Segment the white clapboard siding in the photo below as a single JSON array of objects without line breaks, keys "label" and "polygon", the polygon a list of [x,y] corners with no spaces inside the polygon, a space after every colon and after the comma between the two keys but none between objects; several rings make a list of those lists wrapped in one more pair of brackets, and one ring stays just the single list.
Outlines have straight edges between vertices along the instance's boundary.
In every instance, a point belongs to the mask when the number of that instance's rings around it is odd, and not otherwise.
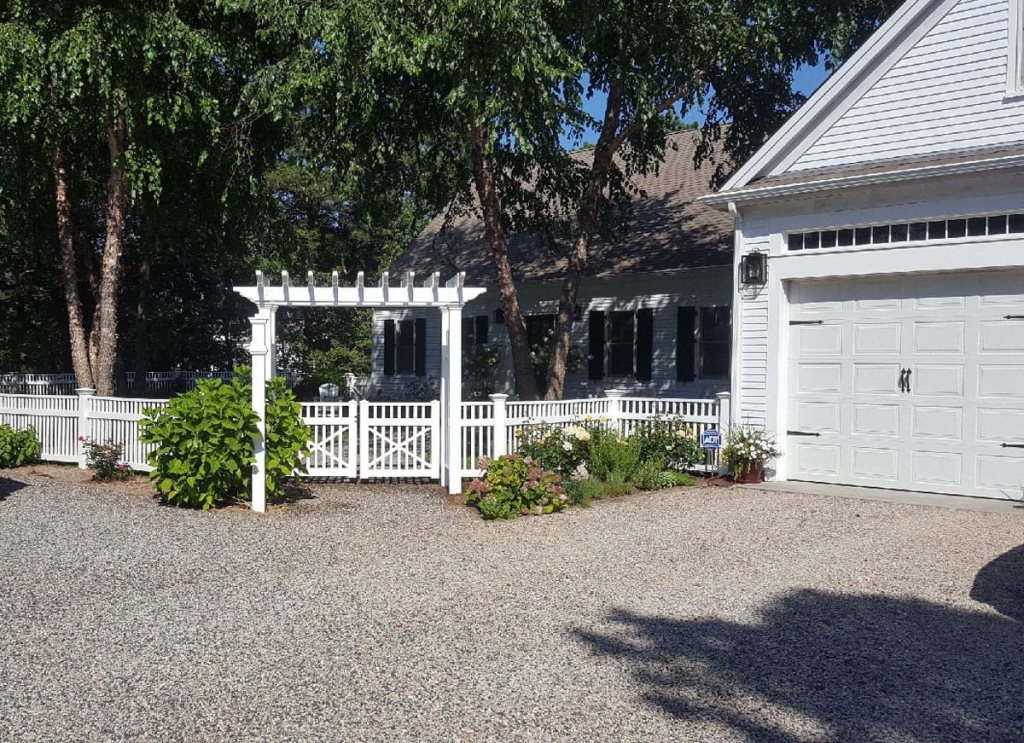
[{"label": "white clapboard siding", "polygon": [[919,157],[964,149],[967,141],[973,149],[1024,142],[1024,98],[1007,98],[1007,64],[1010,56],[1009,23],[1011,0],[961,0],[947,14],[836,121],[789,169],[796,171],[904,157]]},{"label": "white clapboard siding", "polygon": [[[740,402],[736,411],[741,422],[758,425],[765,425],[767,418],[768,336],[768,292],[766,286],[759,289],[745,289],[738,292],[737,309],[740,325],[740,350],[734,353],[733,364],[740,364],[738,379],[738,395]],[[770,240],[766,235],[745,238],[742,249],[744,253],[757,251],[768,253]]]}]

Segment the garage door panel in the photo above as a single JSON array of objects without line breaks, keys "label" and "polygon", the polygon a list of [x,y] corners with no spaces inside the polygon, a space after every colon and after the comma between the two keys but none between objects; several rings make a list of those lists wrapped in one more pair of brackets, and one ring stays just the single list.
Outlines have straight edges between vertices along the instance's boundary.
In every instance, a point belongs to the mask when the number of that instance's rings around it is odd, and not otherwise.
[{"label": "garage door panel", "polygon": [[801,474],[834,477],[840,476],[841,472],[840,464],[841,452],[839,445],[829,445],[798,443],[793,446],[796,471]]},{"label": "garage door panel", "polygon": [[830,325],[806,326],[795,326],[797,351],[802,355],[839,355],[842,351],[842,327],[839,323]]},{"label": "garage door panel", "polygon": [[1010,456],[982,455],[977,458],[977,473],[976,488],[992,491],[993,495],[997,493],[1005,497],[1021,498],[1024,493],[1024,456]]},{"label": "garage door panel", "polygon": [[980,322],[979,335],[979,354],[1024,354],[1024,321],[1003,320]]},{"label": "garage door panel", "polygon": [[911,474],[912,484],[925,486],[930,485],[939,485],[949,487],[954,487],[962,485],[962,477],[963,463],[961,454],[946,452],[936,452],[916,450],[911,453]]},{"label": "garage door panel", "polygon": [[910,377],[910,383],[914,395],[924,397],[962,397],[964,393],[964,378],[965,370],[963,365],[914,364]]},{"label": "garage door panel", "polygon": [[899,435],[899,426],[900,410],[897,404],[884,405],[880,404],[854,404],[851,426],[851,433],[855,435],[886,436],[895,437]]},{"label": "garage door panel", "polygon": [[946,354],[963,355],[965,347],[965,322],[915,322],[913,350],[917,354]]},{"label": "garage door panel", "polygon": [[978,398],[1012,398],[1024,400],[1024,364],[1018,365],[994,365],[980,364],[978,368]]},{"label": "garage door panel", "polygon": [[885,395],[898,396],[898,380],[901,368],[896,364],[853,363],[853,394],[874,395]]},{"label": "garage door panel", "polygon": [[977,411],[977,437],[979,441],[1001,444],[1008,443],[1024,442],[1024,410],[1000,409],[990,409],[984,408]]},{"label": "garage door panel", "polygon": [[887,481],[895,484],[899,478],[899,469],[900,453],[897,449],[857,447],[851,448],[851,475],[856,478]]},{"label": "garage door panel", "polygon": [[853,303],[853,308],[857,312],[898,311],[902,309],[902,300],[893,297],[876,299],[868,298],[857,299]]},{"label": "garage door panel", "polygon": [[912,422],[911,433],[915,438],[924,439],[937,439],[955,441],[963,441],[963,409],[959,407],[925,406],[914,406],[912,410]]},{"label": "garage door panel", "polygon": [[957,293],[957,288],[949,287],[949,295],[942,295],[918,297],[913,300],[913,306],[917,309],[927,310],[932,309],[962,308],[965,304],[965,299],[961,294]]},{"label": "garage door panel", "polygon": [[797,371],[797,393],[840,393],[842,386],[842,366],[839,362],[831,364],[800,364]]},{"label": "garage door panel", "polygon": [[817,402],[797,401],[794,407],[793,420],[797,430],[815,433],[826,433],[839,434],[841,422],[841,408],[838,403],[830,402]]},{"label": "garage door panel", "polygon": [[883,354],[901,354],[901,327],[900,323],[870,324],[855,324],[854,331],[854,353],[860,355]]}]

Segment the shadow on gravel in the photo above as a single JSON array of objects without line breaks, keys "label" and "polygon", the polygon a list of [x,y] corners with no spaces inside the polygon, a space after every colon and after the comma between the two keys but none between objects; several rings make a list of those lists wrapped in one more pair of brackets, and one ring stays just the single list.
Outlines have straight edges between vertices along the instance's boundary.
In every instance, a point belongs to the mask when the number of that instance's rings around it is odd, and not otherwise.
[{"label": "shadow on gravel", "polygon": [[1024,662],[1024,626],[997,616],[963,611],[924,601],[875,596],[845,596],[808,590],[793,593],[766,606],[759,623],[745,624],[713,619],[681,621],[617,611],[608,618],[619,626],[609,635],[580,630],[574,633],[597,654],[625,661],[642,688],[645,700],[677,718],[727,727],[747,741],[793,743],[810,739],[833,742],[932,741],[1024,741]]},{"label": "shadow on gravel", "polygon": [[4,501],[8,496],[27,486],[19,481],[8,478],[9,477],[0,476],[0,502]]},{"label": "shadow on gravel", "polygon": [[970,594],[972,599],[990,606],[1002,614],[1024,623],[1024,544],[1005,553],[986,565],[978,572]]}]

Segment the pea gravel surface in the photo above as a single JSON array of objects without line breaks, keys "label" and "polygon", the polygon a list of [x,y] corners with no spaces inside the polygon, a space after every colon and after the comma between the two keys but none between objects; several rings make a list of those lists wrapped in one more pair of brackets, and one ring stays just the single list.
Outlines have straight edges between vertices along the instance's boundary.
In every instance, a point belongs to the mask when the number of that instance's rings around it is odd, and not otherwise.
[{"label": "pea gravel surface", "polygon": [[1024,741],[1024,511],[996,514],[740,489],[690,488],[620,498],[558,515],[487,524],[431,486],[315,485],[313,497],[264,516],[242,511],[203,513],[166,508],[147,498],[94,487],[67,485],[15,473],[0,480],[0,741],[782,741],[995,741]]}]

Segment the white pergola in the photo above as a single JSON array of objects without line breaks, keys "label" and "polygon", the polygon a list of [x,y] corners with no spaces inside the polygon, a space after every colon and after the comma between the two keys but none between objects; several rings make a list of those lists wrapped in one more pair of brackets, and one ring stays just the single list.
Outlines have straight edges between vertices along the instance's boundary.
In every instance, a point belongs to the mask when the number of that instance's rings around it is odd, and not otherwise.
[{"label": "white pergola", "polygon": [[460,272],[443,284],[438,273],[431,274],[419,287],[415,285],[415,273],[406,273],[397,287],[390,286],[390,274],[384,271],[379,286],[366,286],[361,271],[354,287],[339,287],[338,272],[333,272],[330,286],[316,287],[313,272],[307,272],[307,286],[292,286],[288,272],[282,271],[280,287],[266,285],[262,271],[256,271],[256,286],[233,287],[235,292],[257,305],[257,313],[250,318],[253,334],[250,350],[252,362],[252,406],[258,417],[258,434],[254,437],[255,453],[252,486],[252,509],[263,513],[266,508],[266,453],[264,445],[266,413],[265,383],[276,373],[276,312],[278,307],[356,307],[374,309],[438,309],[441,314],[441,410],[442,422],[440,482],[453,494],[461,491],[461,391],[462,381],[461,358],[461,319],[463,305],[485,293],[485,288],[464,286],[465,274]]}]

